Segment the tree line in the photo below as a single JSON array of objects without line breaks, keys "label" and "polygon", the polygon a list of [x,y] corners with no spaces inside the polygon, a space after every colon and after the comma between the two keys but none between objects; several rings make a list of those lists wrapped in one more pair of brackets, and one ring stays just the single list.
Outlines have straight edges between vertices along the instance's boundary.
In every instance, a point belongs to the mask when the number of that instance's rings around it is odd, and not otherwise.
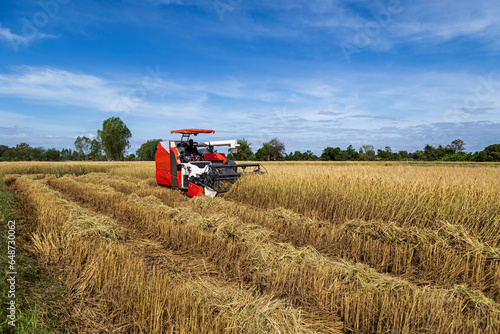
[{"label": "tree line", "polygon": [[272,160],[285,161],[473,161],[477,162],[500,161],[500,144],[489,145],[484,150],[477,152],[465,152],[465,144],[462,139],[457,139],[448,145],[444,147],[440,144],[437,148],[428,144],[421,150],[410,152],[403,150],[394,153],[388,145],[383,149],[375,149],[373,145],[363,145],[357,150],[350,144],[344,151],[339,147],[326,147],[320,156],[315,155],[312,151],[308,150],[304,152],[298,151],[286,153],[284,144],[275,137],[271,141],[264,143],[262,147],[254,154],[251,149],[251,143],[244,139],[238,140],[240,146],[236,155],[229,155],[229,158],[236,160],[253,160],[268,161]]},{"label": "tree line", "polygon": [[75,149],[66,148],[59,150],[54,148],[46,149],[42,147],[31,147],[28,143],[24,142],[12,147],[4,145],[0,145],[0,161],[67,161],[90,160],[110,161],[129,160],[135,159],[134,155],[124,157],[127,148],[130,147],[129,140],[132,135],[130,131],[124,123],[119,117],[111,117],[103,122],[102,129],[97,130],[95,138],[91,139],[85,136],[78,136],[74,143]]},{"label": "tree line", "polygon": [[[338,147],[326,147],[319,157],[309,150],[304,152],[298,151],[287,153],[283,142],[276,137],[265,143],[256,152],[252,151],[250,142],[244,138],[237,140],[240,145],[236,154],[228,154],[228,159],[240,161],[392,161],[473,161],[477,162],[500,161],[500,144],[489,145],[483,151],[465,153],[465,144],[461,139],[457,139],[448,145],[435,147],[428,144],[421,150],[410,152],[403,150],[395,152],[388,146],[383,149],[375,149],[373,145],[363,145],[357,151],[351,144],[344,150]],[[129,129],[119,117],[111,117],[103,122],[102,129],[97,130],[96,137],[91,139],[85,136],[78,136],[74,142],[75,150],[66,148],[61,150],[53,148],[33,147],[24,142],[12,147],[0,144],[0,161],[71,161],[85,160],[110,161],[131,160],[154,161],[158,143],[162,139],[152,139],[142,144],[135,154],[124,155],[130,146],[129,141],[132,135]]]}]

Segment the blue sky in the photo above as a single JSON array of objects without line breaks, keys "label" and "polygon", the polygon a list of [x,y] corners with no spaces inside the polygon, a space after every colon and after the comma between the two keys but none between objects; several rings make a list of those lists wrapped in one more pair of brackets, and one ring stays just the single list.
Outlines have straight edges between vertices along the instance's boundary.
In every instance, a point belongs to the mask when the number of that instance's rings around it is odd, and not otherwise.
[{"label": "blue sky", "polygon": [[327,146],[346,148],[350,143],[356,148],[367,144],[382,149],[389,145],[394,151],[422,149],[426,144],[445,145],[457,138],[464,140],[467,151],[478,151],[491,144],[500,143],[500,4],[499,0],[385,1],[348,1],[150,0],[96,1],[86,0],[5,0],[0,3],[0,144],[12,146],[24,141],[34,146],[72,148],[77,135],[95,136],[104,119],[119,116],[132,132],[130,152],[134,152],[144,141],[155,138],[176,139],[169,130],[184,128],[204,128],[216,130],[213,140],[247,138],[255,150],[275,136],[284,142],[287,152],[309,149],[318,154]]}]

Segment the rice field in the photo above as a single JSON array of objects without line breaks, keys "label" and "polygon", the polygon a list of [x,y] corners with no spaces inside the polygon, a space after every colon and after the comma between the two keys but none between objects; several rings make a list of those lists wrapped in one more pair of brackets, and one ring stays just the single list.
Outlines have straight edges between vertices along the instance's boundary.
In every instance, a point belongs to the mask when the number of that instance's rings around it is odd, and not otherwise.
[{"label": "rice field", "polygon": [[184,192],[156,186],[154,162],[81,163],[0,163],[3,181],[16,196],[15,209],[24,218],[30,232],[24,246],[41,264],[57,274],[65,289],[65,308],[60,311],[60,332],[91,333],[498,333],[500,326],[500,168],[490,165],[435,165],[411,166],[389,163],[266,163],[267,175],[243,177],[223,196],[189,198]]}]

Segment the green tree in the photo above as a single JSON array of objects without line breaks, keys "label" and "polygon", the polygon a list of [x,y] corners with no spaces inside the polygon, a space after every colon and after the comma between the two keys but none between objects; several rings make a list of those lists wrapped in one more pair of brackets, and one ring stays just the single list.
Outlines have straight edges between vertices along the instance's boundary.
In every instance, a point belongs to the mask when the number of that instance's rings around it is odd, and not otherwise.
[{"label": "green tree", "polygon": [[4,153],[5,152],[10,149],[9,148],[9,147],[5,145],[0,145],[0,160],[2,160],[2,157]]},{"label": "green tree", "polygon": [[371,161],[375,160],[375,153],[374,146],[372,145],[364,145],[359,149],[360,157],[363,155],[363,160],[367,160]]},{"label": "green tree", "polygon": [[65,148],[61,150],[61,160],[72,160],[72,150],[70,149]]},{"label": "green tree", "polygon": [[285,152],[285,144],[276,138],[274,138],[269,141],[270,146],[270,154],[271,154],[270,158],[273,160],[283,160],[284,157],[286,153]]},{"label": "green tree", "polygon": [[152,139],[154,140],[150,140],[145,143],[144,142],[136,152],[138,158],[143,161],[154,161],[155,159],[155,154],[157,150],[158,143],[162,141],[162,139]]},{"label": "green tree", "polygon": [[321,155],[320,159],[326,161],[339,161],[341,158],[341,149],[338,147],[334,148],[330,147],[326,147],[323,151],[322,155]]},{"label": "green tree", "polygon": [[398,152],[398,159],[401,160],[406,160],[410,158],[410,157],[409,153],[405,150],[402,150]]},{"label": "green tree", "polygon": [[131,132],[124,123],[119,117],[111,117],[103,122],[103,126],[102,130],[98,130],[98,136],[101,140],[102,146],[108,160],[121,160],[123,157],[127,148],[130,147],[129,140],[132,136]]},{"label": "green tree", "polygon": [[24,142],[17,145],[16,144],[15,151],[15,156],[14,160],[19,161],[27,161],[31,160],[31,147],[28,143]]},{"label": "green tree", "polygon": [[424,151],[420,150],[418,150],[410,154],[411,158],[415,160],[425,160],[425,158]]},{"label": "green tree", "polygon": [[392,153],[392,149],[388,146],[386,146],[384,150],[377,149],[377,156],[380,160],[384,160],[387,161],[392,160],[393,156]]},{"label": "green tree", "polygon": [[302,154],[302,159],[305,160],[310,161],[314,161],[318,160],[318,158],[312,151],[308,150]]},{"label": "green tree", "polygon": [[302,153],[299,151],[295,151],[294,153],[290,152],[289,154],[285,155],[285,160],[290,161],[301,160],[302,158]]},{"label": "green tree", "polygon": [[439,159],[442,161],[469,161],[473,157],[472,154],[469,158],[469,155],[464,153],[450,153]]},{"label": "green tree", "polygon": [[359,158],[359,153],[354,149],[352,145],[349,145],[346,150],[347,156],[347,160],[354,161],[358,160]]},{"label": "green tree", "polygon": [[91,146],[92,142],[91,141],[88,137],[84,136],[80,137],[79,135],[74,142],[75,147],[81,158],[87,160],[91,150]]},{"label": "green tree", "polygon": [[228,155],[228,159],[232,160],[243,161],[252,160],[254,156],[254,155],[251,148],[251,143],[250,143],[244,138],[240,139],[238,139],[237,142],[240,146],[237,148],[237,152],[234,154],[230,154]]},{"label": "green tree", "polygon": [[457,153],[459,153],[454,150],[456,149],[451,148],[449,144],[447,147],[442,147],[444,146],[440,145],[439,146],[436,150],[437,159],[440,160],[449,155],[453,155]]},{"label": "green tree", "polygon": [[260,161],[269,161],[271,156],[270,142],[269,144],[269,142],[265,142],[262,147],[260,149],[259,148],[255,154],[256,159]]},{"label": "green tree", "polygon": [[318,160],[318,158],[312,151],[308,150],[305,152],[295,151],[294,153],[290,152],[290,154],[286,155],[283,160],[296,161],[314,161]]},{"label": "green tree", "polygon": [[135,155],[133,154],[129,154],[128,156],[124,157],[124,160],[127,161],[136,161],[137,159]]},{"label": "green tree", "polygon": [[12,147],[3,152],[1,159],[3,161],[14,161],[16,156],[15,149],[16,148]]},{"label": "green tree", "polygon": [[100,141],[96,139],[92,139],[90,147],[90,150],[89,157],[95,160],[97,158],[102,155],[102,146]]},{"label": "green tree", "polygon": [[50,161],[59,161],[61,158],[61,152],[58,150],[54,148],[47,150],[44,155],[45,155],[45,160]]},{"label": "green tree", "polygon": [[47,151],[42,147],[37,147],[35,148],[31,148],[30,153],[30,160],[35,161],[42,161],[47,160],[46,157],[46,155]]},{"label": "green tree", "polygon": [[500,144],[493,144],[495,145],[490,145],[485,148],[484,150],[486,158],[485,162],[486,161],[500,161]]},{"label": "green tree", "polygon": [[434,161],[438,160],[437,149],[434,147],[428,144],[427,144],[424,149],[424,160],[429,161]]},{"label": "green tree", "polygon": [[272,138],[269,142],[264,143],[262,147],[256,152],[255,156],[257,160],[264,160],[268,161],[273,160],[282,160],[286,156],[284,143],[276,138]]},{"label": "green tree", "polygon": [[464,151],[465,149],[464,145],[465,145],[464,141],[460,139],[456,139],[449,145],[447,145],[447,147],[453,149],[455,153],[459,153]]}]

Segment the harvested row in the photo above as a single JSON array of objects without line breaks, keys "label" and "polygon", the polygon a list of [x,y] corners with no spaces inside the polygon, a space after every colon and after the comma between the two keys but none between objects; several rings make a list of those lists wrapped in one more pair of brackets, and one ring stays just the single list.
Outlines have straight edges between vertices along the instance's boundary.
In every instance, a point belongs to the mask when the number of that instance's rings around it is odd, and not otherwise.
[{"label": "harvested row", "polygon": [[204,210],[200,213],[225,212],[237,216],[244,221],[261,225],[282,235],[284,241],[289,242],[298,247],[309,245],[313,246],[320,252],[333,257],[344,257],[357,262],[367,263],[378,271],[401,275],[418,283],[429,283],[451,288],[456,284],[467,284],[498,301],[500,297],[500,249],[488,246],[467,233],[463,227],[444,224],[440,230],[429,230],[414,228],[401,228],[393,224],[368,223],[361,221],[351,221],[338,225],[334,225],[327,221],[319,221],[308,218],[285,209],[259,209],[219,198],[197,197],[191,202],[194,206]]},{"label": "harvested row", "polygon": [[156,185],[156,181],[154,181],[154,186],[151,186],[151,180],[144,181],[146,180],[135,179],[134,177],[122,176],[111,176],[101,173],[93,173],[77,177],[70,177],[74,180],[85,183],[90,183],[99,186],[107,186],[125,194],[137,193],[140,197],[149,196],[154,196],[160,198],[165,203],[171,206],[176,206],[188,203],[189,199],[182,191],[178,190],[165,191],[165,189]]},{"label": "harvested row", "polygon": [[500,295],[500,259],[500,250],[483,243],[467,231],[463,226],[444,223],[436,230],[417,228],[402,228],[390,223],[351,221],[338,225],[325,221],[314,220],[285,209],[260,209],[247,205],[239,204],[219,198],[198,197],[189,202],[186,197],[174,191],[166,191],[157,187],[147,189],[129,181],[107,179],[90,174],[72,179],[80,181],[109,185],[119,191],[129,194],[135,192],[142,197],[150,195],[160,198],[164,204],[172,206],[188,206],[203,214],[223,212],[238,216],[243,221],[261,225],[282,235],[282,241],[290,242],[298,247],[311,245],[319,251],[332,257],[340,257],[368,264],[378,271],[400,275],[416,283],[435,284],[451,289],[455,284],[466,284],[498,302]]},{"label": "harvested row", "polygon": [[[226,197],[238,202],[266,208],[283,207],[307,216],[340,224],[352,220],[395,222],[402,227],[436,228],[436,224],[443,221],[456,225],[462,225],[475,234],[484,242],[494,247],[500,247],[500,186],[497,181],[486,188],[465,184],[430,183],[425,179],[399,179],[397,173],[407,173],[405,167],[393,167],[377,166],[373,169],[388,169],[395,174],[394,178],[359,177],[360,172],[346,173],[337,173],[339,166],[329,172],[321,169],[291,170],[285,168],[267,175],[244,178],[235,184]],[[462,173],[461,179],[467,179],[471,170],[455,168]],[[490,173],[500,178],[500,169],[488,168],[486,174]]]},{"label": "harvested row", "polygon": [[139,225],[150,233],[151,238],[155,238],[170,248],[200,253],[211,259],[221,271],[227,271],[244,282],[279,296],[288,296],[299,306],[315,308],[319,313],[340,314],[346,330],[366,332],[382,331],[405,332],[421,332],[432,328],[434,332],[480,332],[493,333],[500,324],[499,306],[479,293],[460,286],[450,289],[420,288],[403,280],[381,274],[361,264],[350,264],[344,261],[333,261],[322,256],[310,248],[296,249],[288,244],[274,244],[266,231],[254,226],[243,224],[233,217],[211,216],[204,218],[186,210],[168,208],[152,198],[143,199],[114,192],[103,192],[90,185],[82,184],[68,178],[49,180],[49,185],[75,200],[100,212],[109,214],[132,225]]},{"label": "harvested row", "polygon": [[[232,283],[223,283],[207,276],[200,280],[186,280],[186,276],[171,273],[136,256],[137,247],[118,224],[104,217],[95,217],[87,211],[67,201],[40,182],[21,177],[15,181],[11,178],[9,182],[18,196],[20,206],[33,225],[32,238],[34,247],[43,257],[48,264],[58,263],[64,274],[65,284],[71,293],[70,308],[72,312],[68,316],[68,323],[74,324],[68,331],[131,333],[147,332],[156,333],[191,333],[203,331],[218,333],[280,333],[284,331],[294,333],[313,333],[308,327],[303,326],[300,312],[269,295],[256,296],[250,291],[242,290]],[[79,226],[88,223],[82,230],[92,229],[111,233],[101,233],[76,235]],[[157,246],[149,241],[149,248]],[[120,238],[109,238],[117,234]],[[84,215],[88,221],[82,222]],[[104,221],[99,225],[94,225],[99,221]]]},{"label": "harvested row", "polygon": [[156,189],[156,182],[152,183],[150,182],[151,180],[138,179],[134,177],[122,175],[111,175],[107,173],[90,173],[80,176],[79,179],[83,182],[87,182],[96,184],[107,185],[112,187],[122,192],[127,193],[131,193],[141,189],[150,188],[154,186]]}]

